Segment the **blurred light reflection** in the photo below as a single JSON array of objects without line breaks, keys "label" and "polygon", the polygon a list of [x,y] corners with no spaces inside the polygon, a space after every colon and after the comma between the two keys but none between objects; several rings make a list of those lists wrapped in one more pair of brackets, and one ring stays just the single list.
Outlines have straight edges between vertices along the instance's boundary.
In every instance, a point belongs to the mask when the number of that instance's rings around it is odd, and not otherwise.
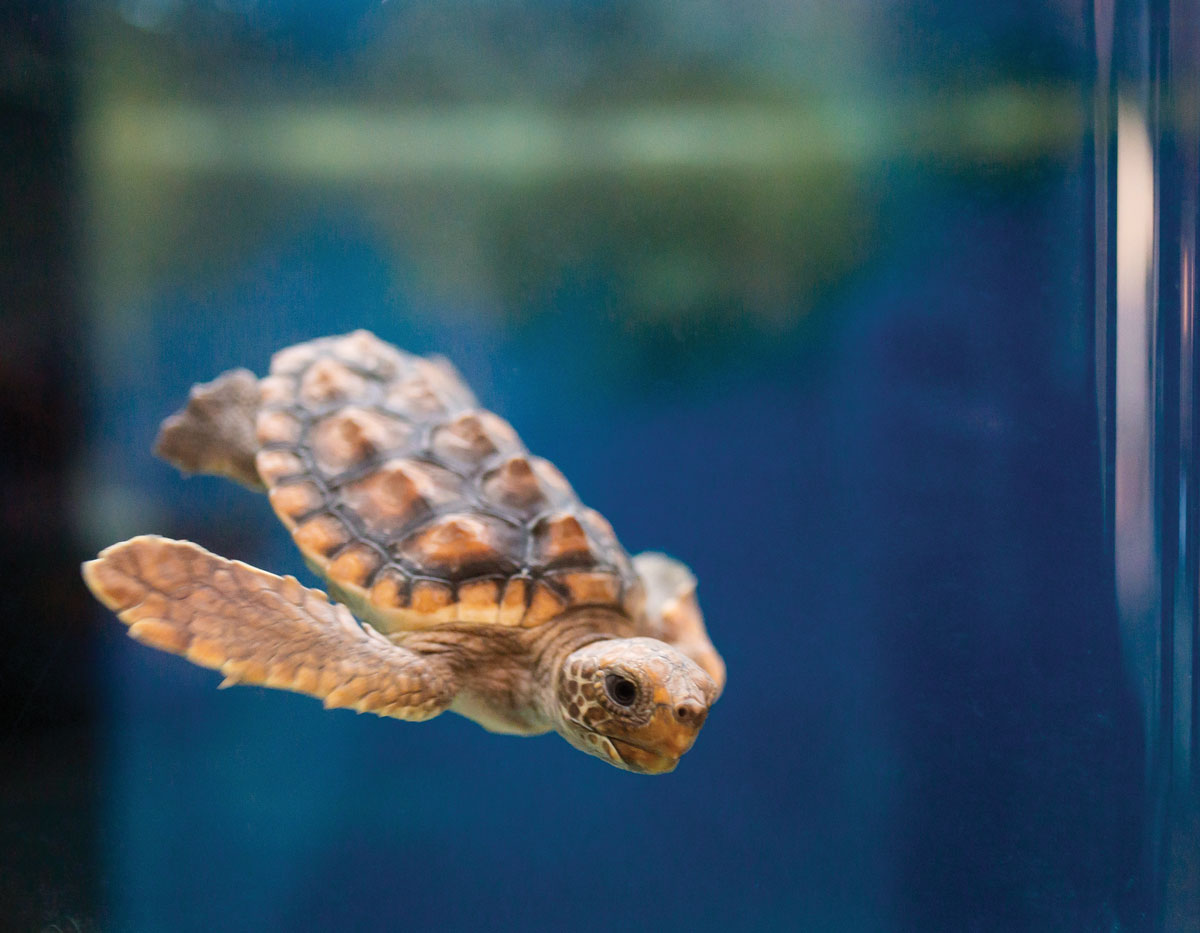
[{"label": "blurred light reflection", "polygon": [[1155,687],[1156,627],[1146,622],[1155,605],[1158,575],[1153,494],[1155,379],[1152,348],[1155,175],[1149,133],[1144,115],[1131,104],[1123,104],[1118,111],[1116,210],[1116,450],[1115,479],[1116,575],[1126,659],[1148,715]]}]

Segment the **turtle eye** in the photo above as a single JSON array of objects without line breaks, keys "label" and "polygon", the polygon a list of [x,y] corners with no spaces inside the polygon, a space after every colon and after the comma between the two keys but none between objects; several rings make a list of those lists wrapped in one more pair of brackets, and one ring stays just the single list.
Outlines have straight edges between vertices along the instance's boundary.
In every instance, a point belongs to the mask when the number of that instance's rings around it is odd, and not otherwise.
[{"label": "turtle eye", "polygon": [[631,680],[619,674],[611,673],[605,677],[605,690],[610,699],[621,707],[630,707],[637,698],[637,685]]}]

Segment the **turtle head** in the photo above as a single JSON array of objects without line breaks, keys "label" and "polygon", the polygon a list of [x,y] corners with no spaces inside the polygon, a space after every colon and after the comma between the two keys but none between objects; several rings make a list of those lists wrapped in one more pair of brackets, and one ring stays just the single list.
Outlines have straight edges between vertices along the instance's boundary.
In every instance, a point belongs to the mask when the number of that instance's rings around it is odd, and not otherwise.
[{"label": "turtle head", "polygon": [[558,677],[554,702],[558,730],[574,747],[601,758],[622,769],[645,774],[669,773],[692,745],[718,692],[713,679],[686,655],[658,639],[640,637],[598,641],[568,654]]}]

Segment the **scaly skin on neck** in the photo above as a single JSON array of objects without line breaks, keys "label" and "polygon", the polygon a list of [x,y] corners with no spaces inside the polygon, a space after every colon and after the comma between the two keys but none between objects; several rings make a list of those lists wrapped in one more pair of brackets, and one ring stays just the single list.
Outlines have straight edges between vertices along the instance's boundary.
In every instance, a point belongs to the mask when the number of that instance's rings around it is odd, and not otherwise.
[{"label": "scaly skin on neck", "polygon": [[461,689],[449,708],[495,732],[530,735],[556,730],[573,746],[625,770],[655,774],[670,771],[692,744],[718,691],[713,679],[685,654],[657,639],[633,636],[630,620],[610,610],[585,607],[535,629],[501,629],[495,626],[455,625],[393,635],[394,641],[450,667]]},{"label": "scaly skin on neck", "polygon": [[398,644],[449,665],[462,686],[450,709],[496,733],[535,735],[558,729],[562,721],[557,695],[559,676],[566,658],[579,648],[594,642],[633,633],[629,620],[609,610],[581,609],[544,626],[531,629],[507,628],[491,625],[452,624],[424,630],[394,633],[389,637]]},{"label": "scaly skin on neck", "polygon": [[531,666],[538,705],[556,729],[561,724],[562,714],[559,691],[562,676],[567,658],[581,648],[597,642],[634,636],[635,630],[629,619],[610,610],[591,608],[583,608],[560,618],[551,624],[535,630],[530,645]]}]

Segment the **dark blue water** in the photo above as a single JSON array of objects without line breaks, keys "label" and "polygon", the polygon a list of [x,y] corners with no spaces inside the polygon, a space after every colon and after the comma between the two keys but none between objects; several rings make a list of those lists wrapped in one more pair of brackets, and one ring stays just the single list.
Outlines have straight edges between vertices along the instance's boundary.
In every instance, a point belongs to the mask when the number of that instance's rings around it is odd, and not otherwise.
[{"label": "dark blue water", "polygon": [[[219,676],[133,643],[95,606],[97,930],[529,930],[1130,931],[1198,928],[1194,764],[1195,496],[1192,343],[1196,128],[1162,103],[1194,79],[1191,4],[902,4],[848,11],[712,4],[688,13],[655,3],[349,5],[335,14],[319,3],[128,1],[77,23],[81,63],[123,74],[169,74],[122,99],[155,104],[120,124],[102,90],[79,89],[90,213],[87,417],[78,509],[91,548],[139,531],[170,535],[315,585],[265,499],[214,478],[184,478],[149,454],[158,422],[182,403],[191,384],[238,365],[264,372],[271,352],[293,342],[363,327],[414,353],[444,353],[537,454],[553,460],[632,552],[660,548],[688,562],[730,681],[694,748],[666,778],[622,774],[550,737],[499,738],[452,714],[418,725],[325,711],[311,699],[253,687],[216,691]],[[682,148],[649,170],[605,161],[603,145],[581,175],[425,174],[393,190],[373,175],[322,174],[285,145],[248,163],[163,149],[147,126],[173,106],[253,117],[290,98],[385,106],[394,91],[406,106],[603,114],[699,100],[701,109],[768,101],[773,114],[817,112],[828,152],[740,166]],[[1154,158],[1148,208],[1156,226],[1150,314],[1118,300],[1118,96],[1141,117]],[[1142,395],[1120,362],[1120,320],[1147,328]],[[1155,556],[1142,603],[1119,572],[1144,543]],[[1127,492],[1140,476],[1146,452],[1148,525],[1129,518]],[[394,216],[407,198],[424,221],[406,226]],[[444,250],[462,275],[429,274]]]},{"label": "dark blue water", "polygon": [[517,929],[563,928],[584,912],[627,928],[986,928],[1101,929],[1146,894],[1127,883],[1139,860],[1141,718],[1123,672],[1104,556],[1094,401],[1081,264],[1084,193],[1070,166],[1042,171],[1015,196],[969,197],[952,178],[930,178],[881,202],[882,225],[906,229],[824,307],[822,331],[784,330],[767,347],[734,316],[724,324],[733,352],[687,339],[638,352],[663,355],[661,366],[629,361],[628,336],[596,282],[563,289],[524,326],[481,321],[459,308],[420,323],[388,282],[377,246],[343,217],[319,216],[250,257],[209,297],[167,294],[154,298],[151,330],[128,376],[105,395],[115,428],[106,442],[106,467],[155,500],[158,530],[283,573],[305,570],[263,500],[210,479],[183,480],[145,453],[156,424],[194,381],[243,362],[262,370],[270,350],[295,339],[367,325],[408,349],[450,353],[486,401],[514,421],[534,450],[554,458],[588,502],[605,511],[630,549],[662,547],[692,564],[715,640],[729,661],[730,686],[694,750],[669,779],[641,779],[609,771],[555,739],[503,740],[450,716],[419,727],[325,712],[313,701],[250,688],[215,693],[215,676],[107,634],[110,769],[106,835],[118,915],[131,929],[214,928],[233,915],[248,928],[303,929],[405,924],[417,929],[475,929],[481,915]]}]

